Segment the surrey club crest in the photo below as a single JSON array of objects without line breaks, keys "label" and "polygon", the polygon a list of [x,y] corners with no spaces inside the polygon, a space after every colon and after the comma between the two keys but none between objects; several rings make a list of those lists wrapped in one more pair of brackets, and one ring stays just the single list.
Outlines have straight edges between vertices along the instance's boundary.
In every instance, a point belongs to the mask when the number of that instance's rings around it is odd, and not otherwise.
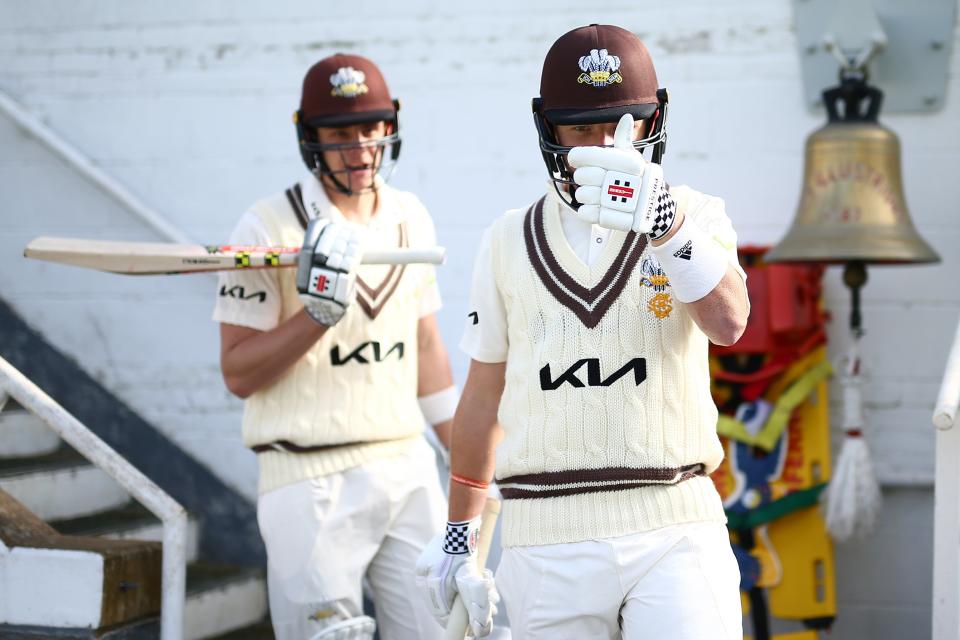
[{"label": "surrey club crest", "polygon": [[657,319],[663,319],[669,316],[673,309],[673,304],[670,294],[665,291],[666,287],[670,286],[669,280],[656,258],[650,256],[643,259],[641,266],[642,277],[640,281],[643,286],[651,287],[656,294],[648,301],[647,308]]},{"label": "surrey club crest", "polygon": [[331,95],[336,97],[353,98],[367,93],[369,89],[365,83],[365,74],[361,71],[357,70],[352,67],[340,67],[338,71],[330,76],[330,81],[333,87],[331,91]]},{"label": "surrey club crest", "polygon": [[588,83],[595,87],[602,87],[622,82],[622,76],[618,73],[621,63],[619,57],[608,53],[608,49],[592,49],[588,55],[582,56],[579,60],[579,66],[582,72],[578,78],[579,84]]}]

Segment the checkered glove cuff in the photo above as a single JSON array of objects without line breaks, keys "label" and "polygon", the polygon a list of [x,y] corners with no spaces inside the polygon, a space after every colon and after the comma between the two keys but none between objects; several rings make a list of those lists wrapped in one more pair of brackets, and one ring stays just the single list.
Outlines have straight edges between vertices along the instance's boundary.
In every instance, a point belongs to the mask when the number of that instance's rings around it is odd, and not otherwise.
[{"label": "checkered glove cuff", "polygon": [[443,542],[443,551],[451,555],[465,555],[474,553],[476,549],[476,540],[479,530],[479,517],[472,520],[463,522],[448,522]]},{"label": "checkered glove cuff", "polygon": [[656,240],[665,236],[671,229],[676,218],[677,204],[667,189],[663,189],[658,194],[657,203],[651,229],[648,234],[650,240]]}]

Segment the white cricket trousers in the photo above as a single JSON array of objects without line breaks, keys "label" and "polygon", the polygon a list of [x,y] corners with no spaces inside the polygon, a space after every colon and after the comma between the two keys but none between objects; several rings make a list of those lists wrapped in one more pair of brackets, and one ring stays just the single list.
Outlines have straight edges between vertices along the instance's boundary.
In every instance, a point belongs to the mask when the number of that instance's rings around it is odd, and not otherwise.
[{"label": "white cricket trousers", "polygon": [[381,640],[426,640],[442,638],[442,630],[420,601],[413,579],[416,560],[431,538],[445,526],[446,504],[438,479],[434,451],[421,439],[404,455],[376,461],[342,472],[285,486],[260,496],[258,503],[258,523],[267,550],[269,606],[277,640],[306,640],[324,626],[315,619],[329,615],[331,603],[348,599],[358,612],[362,610],[362,580],[367,577],[372,593]]},{"label": "white cricket trousers", "polygon": [[725,526],[718,523],[688,523],[621,537],[552,545],[505,548],[494,580],[507,608],[513,640],[609,640],[741,640],[743,636],[739,588],[740,575]]}]

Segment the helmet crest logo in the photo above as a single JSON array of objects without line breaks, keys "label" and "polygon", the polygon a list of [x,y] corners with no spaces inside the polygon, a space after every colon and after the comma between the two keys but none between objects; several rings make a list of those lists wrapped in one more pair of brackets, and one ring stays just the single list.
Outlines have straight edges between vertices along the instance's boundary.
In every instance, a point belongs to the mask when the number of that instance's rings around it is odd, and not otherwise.
[{"label": "helmet crest logo", "polygon": [[620,60],[618,56],[608,54],[607,49],[592,49],[589,54],[579,58],[579,66],[582,72],[578,78],[578,83],[588,83],[595,87],[602,87],[622,82],[622,76],[617,72],[620,67]]},{"label": "helmet crest logo", "polygon": [[331,91],[331,95],[336,97],[353,98],[367,93],[369,89],[365,83],[365,73],[348,66],[339,68],[338,71],[330,76],[330,81],[333,86]]}]

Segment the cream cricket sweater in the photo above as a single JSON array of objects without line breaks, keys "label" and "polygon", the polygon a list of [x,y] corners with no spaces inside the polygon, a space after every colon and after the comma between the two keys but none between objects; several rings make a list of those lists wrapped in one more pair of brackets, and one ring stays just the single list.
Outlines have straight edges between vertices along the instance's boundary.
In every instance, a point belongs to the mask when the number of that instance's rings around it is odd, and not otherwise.
[{"label": "cream cricket sweater", "polygon": [[724,454],[716,433],[717,411],[710,394],[707,340],[680,303],[671,297],[669,282],[654,256],[646,248],[646,236],[613,231],[599,259],[590,267],[579,260],[563,237],[558,208],[540,202],[529,210],[509,213],[491,227],[491,253],[496,283],[506,310],[509,342],[504,389],[497,415],[506,435],[497,452],[496,478],[504,496],[502,541],[505,546],[549,544],[618,536],[684,522],[725,520],[721,501],[708,474],[718,466]]},{"label": "cream cricket sweater", "polygon": [[[420,435],[425,424],[417,402],[417,328],[422,265],[366,265],[359,267],[358,296],[341,321],[322,336],[313,347],[274,384],[250,396],[244,404],[243,441],[249,447],[286,440],[300,446],[343,445],[311,454],[270,451],[258,453],[260,494],[287,484],[332,473],[405,451]],[[390,224],[384,224],[380,234],[370,234],[367,247],[421,246],[424,226],[433,231],[422,204],[407,195],[384,186],[384,195],[392,204]],[[272,238],[281,246],[300,246],[303,241],[305,212],[294,210],[289,193],[259,202],[252,208]],[[302,310],[295,284],[295,269],[276,270],[282,304],[281,322]]]}]

